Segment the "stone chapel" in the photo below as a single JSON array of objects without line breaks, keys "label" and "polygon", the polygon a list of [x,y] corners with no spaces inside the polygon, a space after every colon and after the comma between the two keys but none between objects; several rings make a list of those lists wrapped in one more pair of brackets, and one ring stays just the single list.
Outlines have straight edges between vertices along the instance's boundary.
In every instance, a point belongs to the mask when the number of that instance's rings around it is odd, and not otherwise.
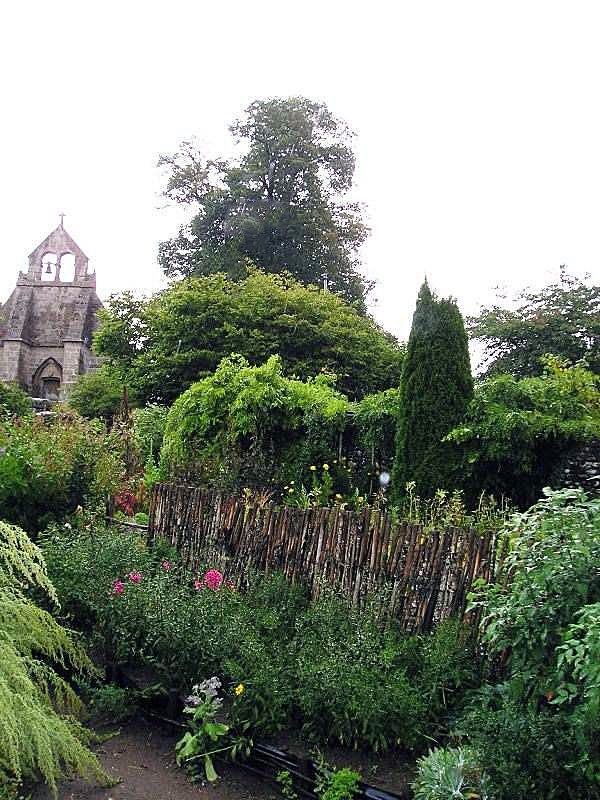
[{"label": "stone chapel", "polygon": [[102,304],[96,293],[96,275],[88,270],[88,258],[63,227],[62,214],[61,223],[29,256],[29,267],[27,273],[20,272],[15,289],[0,312],[0,381],[17,383],[32,396],[53,400],[64,399],[78,375],[97,368],[99,362],[91,350],[92,335],[97,325],[96,313]]}]

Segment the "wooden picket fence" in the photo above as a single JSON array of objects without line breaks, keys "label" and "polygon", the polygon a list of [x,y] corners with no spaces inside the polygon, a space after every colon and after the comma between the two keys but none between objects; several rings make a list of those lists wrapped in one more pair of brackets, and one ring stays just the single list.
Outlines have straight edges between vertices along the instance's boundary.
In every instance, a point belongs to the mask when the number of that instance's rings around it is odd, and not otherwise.
[{"label": "wooden picket fence", "polygon": [[195,573],[208,566],[220,569],[226,578],[242,585],[250,572],[282,572],[290,582],[304,582],[314,598],[327,585],[348,596],[354,605],[362,605],[370,596],[380,603],[382,612],[398,620],[404,629],[411,632],[427,631],[446,618],[465,613],[467,595],[475,579],[491,580],[495,572],[497,532],[450,527],[437,531],[424,530],[422,526],[410,524],[394,524],[389,515],[366,507],[359,513],[344,511],[338,507],[301,509],[226,496],[214,491],[166,483],[153,486],[148,529],[149,542],[164,538],[177,548],[184,566]]}]

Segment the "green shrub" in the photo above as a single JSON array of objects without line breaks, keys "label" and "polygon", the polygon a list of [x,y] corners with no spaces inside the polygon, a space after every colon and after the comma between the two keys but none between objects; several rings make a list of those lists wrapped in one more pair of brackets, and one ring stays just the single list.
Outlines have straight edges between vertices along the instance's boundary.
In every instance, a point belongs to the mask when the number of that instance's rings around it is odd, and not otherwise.
[{"label": "green shrub", "polygon": [[84,417],[89,419],[100,418],[110,420],[118,411],[123,400],[124,384],[118,372],[111,366],[105,364],[96,370],[79,375],[77,380],[70,390],[68,398],[68,404]]},{"label": "green shrub", "polygon": [[101,502],[118,486],[122,473],[119,443],[108,435],[101,424],[76,418],[58,416],[50,420],[38,418],[22,419],[18,423],[0,422],[0,447],[3,451],[0,457],[0,517],[18,525],[35,534],[51,521],[60,519],[86,504],[93,506]]},{"label": "green shrub", "polygon": [[501,682],[478,695],[459,727],[477,753],[489,777],[493,796],[500,800],[600,797],[599,703],[600,601],[600,500],[589,500],[581,490],[546,491],[544,499],[525,513],[513,516],[505,532],[509,549],[500,583],[490,586],[480,585],[471,605],[482,612],[482,639],[490,660],[490,675]]},{"label": "green shrub", "polygon": [[582,718],[547,710],[537,711],[512,700],[503,700],[498,704],[483,701],[463,719],[460,726],[488,776],[490,796],[497,800],[579,800],[584,797],[589,800],[600,797],[598,759],[597,730]]},{"label": "green shrub", "polygon": [[32,412],[31,402],[26,394],[16,384],[7,384],[0,381],[0,420],[6,419],[13,416],[22,417],[31,416]]},{"label": "green shrub", "polygon": [[481,585],[473,598],[473,607],[481,607],[483,640],[491,658],[502,659],[504,677],[523,681],[525,692],[544,699],[549,693],[556,695],[561,678],[557,662],[557,650],[584,607],[600,601],[600,499],[589,500],[582,490],[564,490],[559,492],[546,492],[545,498],[525,513],[513,516],[506,530],[510,548],[503,568],[510,579],[491,586]]},{"label": "green shrub", "polygon": [[158,462],[169,411],[167,406],[156,404],[149,404],[141,408],[137,408],[132,411],[133,431],[133,441],[138,453],[140,464],[146,464],[151,457],[154,462]]},{"label": "green shrub", "polygon": [[194,384],[176,400],[169,412],[161,454],[161,468],[164,474],[186,474],[222,488],[252,486],[261,488],[273,484],[283,484],[293,479],[297,482],[310,465],[324,462],[335,449],[338,433],[344,428],[347,400],[331,387],[332,376],[322,375],[306,382],[284,377],[280,357],[273,356],[263,365],[253,368],[240,355],[222,359],[214,375]]},{"label": "green shrub", "polygon": [[398,639],[392,632],[384,633],[371,614],[348,608],[347,602],[324,593],[297,622],[295,637],[296,700],[305,735],[314,741],[334,741],[346,746],[384,751],[399,745],[408,746],[415,745],[419,739],[418,731],[425,721],[425,707],[416,686],[410,682],[400,661],[401,647]]},{"label": "green shrub", "polygon": [[326,769],[320,770],[317,783],[316,792],[319,797],[323,800],[351,800],[359,792],[360,774],[352,769],[346,767],[334,770]]},{"label": "green shrub", "polygon": [[572,366],[555,358],[549,357],[544,360],[543,376],[519,379],[503,374],[478,384],[464,421],[449,434],[448,440],[454,443],[454,456],[462,461],[462,483],[472,501],[483,491],[500,497],[505,496],[520,508],[527,508],[539,498],[543,488],[551,484],[557,465],[577,447],[600,438],[600,378],[581,365]]}]

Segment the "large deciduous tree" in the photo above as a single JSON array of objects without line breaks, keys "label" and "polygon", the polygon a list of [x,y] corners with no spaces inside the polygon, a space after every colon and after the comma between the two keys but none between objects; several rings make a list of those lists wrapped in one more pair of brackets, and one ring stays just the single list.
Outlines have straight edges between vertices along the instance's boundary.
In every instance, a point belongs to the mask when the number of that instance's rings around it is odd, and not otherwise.
[{"label": "large deciduous tree", "polygon": [[197,212],[190,223],[182,227],[177,237],[160,245],[159,260],[167,275],[181,277],[200,276],[222,271],[234,278],[244,277],[248,258],[267,272],[287,271],[303,283],[321,285],[327,280],[331,291],[363,306],[368,286],[359,271],[358,250],[367,234],[360,207],[344,198],[352,184],[355,162],[351,146],[352,133],[344,123],[334,117],[326,106],[301,97],[255,101],[245,110],[245,116],[229,128],[244,152],[234,161],[204,159],[192,143],[183,143],[178,154],[161,156],[159,164],[169,172],[165,196],[178,203],[190,204]]},{"label": "large deciduous tree", "polygon": [[253,365],[263,364],[272,354],[280,354],[286,373],[305,379],[325,371],[338,375],[338,388],[354,398],[397,385],[400,378],[404,348],[372,320],[335,295],[305,286],[289,277],[252,270],[244,280],[235,281],[222,274],[184,280],[147,301],[133,301],[130,295],[113,297],[101,315],[103,321],[94,343],[99,355],[107,357],[133,389],[140,400],[170,403],[194,382],[212,373],[222,358],[238,352]]},{"label": "large deciduous tree", "polygon": [[568,274],[562,266],[558,280],[538,292],[522,292],[518,307],[511,309],[497,305],[483,309],[479,316],[468,320],[470,334],[484,344],[486,375],[510,374],[515,377],[540,376],[543,371],[542,355],[551,354],[574,363],[584,359],[593,372],[600,373],[600,286],[592,285]]},{"label": "large deciduous tree", "polygon": [[449,458],[450,448],[441,441],[463,418],[473,393],[467,337],[462,317],[456,304],[451,299],[437,300],[425,282],[419,292],[400,383],[399,415],[396,437],[396,457],[393,473],[393,491],[396,498],[400,497],[406,484],[414,481],[417,494],[426,497],[432,496],[437,489],[449,489],[454,478],[453,461]]}]

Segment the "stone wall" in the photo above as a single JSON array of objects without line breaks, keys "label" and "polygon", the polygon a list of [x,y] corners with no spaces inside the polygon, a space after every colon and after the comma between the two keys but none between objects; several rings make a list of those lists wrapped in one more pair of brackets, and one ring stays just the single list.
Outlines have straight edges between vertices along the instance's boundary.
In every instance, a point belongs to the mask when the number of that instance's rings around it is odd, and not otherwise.
[{"label": "stone wall", "polygon": [[556,469],[553,475],[552,485],[557,488],[582,488],[588,493],[595,496],[600,496],[600,440],[595,440],[572,451]]}]

